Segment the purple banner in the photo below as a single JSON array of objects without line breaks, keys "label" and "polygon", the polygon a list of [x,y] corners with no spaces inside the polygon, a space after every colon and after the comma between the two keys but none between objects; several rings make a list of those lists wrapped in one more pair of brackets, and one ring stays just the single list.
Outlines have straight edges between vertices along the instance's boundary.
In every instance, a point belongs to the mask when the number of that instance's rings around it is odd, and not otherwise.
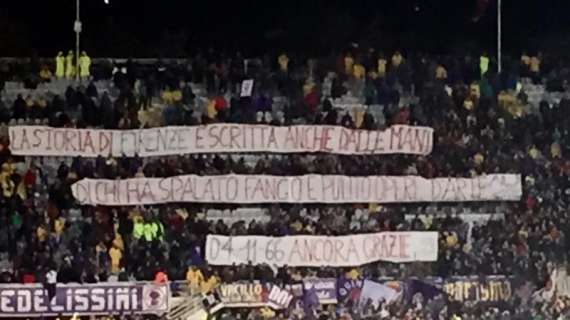
[{"label": "purple banner", "polygon": [[338,298],[342,301],[354,303],[358,302],[360,298],[361,290],[363,286],[363,279],[349,279],[345,277],[341,277],[338,281]]},{"label": "purple banner", "polygon": [[337,280],[333,278],[318,278],[314,279],[303,279],[304,290],[307,291],[314,289],[318,298],[320,304],[337,304]]},{"label": "purple banner", "polygon": [[55,295],[50,301],[47,290],[41,285],[0,285],[0,317],[56,316],[61,315],[71,315],[76,314],[80,316],[87,315],[132,314],[160,314],[168,311],[170,293],[167,285],[157,285],[149,283],[114,283],[110,284],[57,284]]}]

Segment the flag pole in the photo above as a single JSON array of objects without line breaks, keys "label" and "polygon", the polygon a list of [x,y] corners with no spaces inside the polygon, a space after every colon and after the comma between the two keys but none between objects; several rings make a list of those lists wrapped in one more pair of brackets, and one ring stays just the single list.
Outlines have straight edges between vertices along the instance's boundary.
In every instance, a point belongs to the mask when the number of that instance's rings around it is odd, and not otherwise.
[{"label": "flag pole", "polygon": [[502,20],[502,1],[498,0],[497,27],[498,28],[497,35],[497,47],[498,67],[498,73],[502,73]]}]

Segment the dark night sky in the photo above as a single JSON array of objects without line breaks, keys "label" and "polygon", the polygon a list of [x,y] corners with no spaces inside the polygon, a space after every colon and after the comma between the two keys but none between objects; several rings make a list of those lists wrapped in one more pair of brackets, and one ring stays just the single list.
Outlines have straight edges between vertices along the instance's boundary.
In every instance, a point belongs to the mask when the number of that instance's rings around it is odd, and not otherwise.
[{"label": "dark night sky", "polygon": [[[208,47],[255,52],[267,49],[312,50],[316,51],[342,47],[352,40],[390,49],[398,47],[442,52],[472,44],[480,47],[492,49],[494,45],[496,0],[491,0],[485,16],[477,23],[471,22],[476,0],[413,0],[373,1],[357,0],[347,1],[325,0],[258,1],[130,0],[111,0],[108,6],[101,0],[82,0],[82,19],[84,23],[84,47],[94,56],[152,56],[160,54],[173,55]],[[57,51],[74,47],[73,23],[75,12],[75,0],[3,0],[0,8],[0,55],[26,55],[35,50],[41,55],[52,55]],[[507,49],[517,50],[524,47],[537,46],[544,39],[555,36],[562,40],[570,29],[570,0],[503,0],[505,45]]]}]

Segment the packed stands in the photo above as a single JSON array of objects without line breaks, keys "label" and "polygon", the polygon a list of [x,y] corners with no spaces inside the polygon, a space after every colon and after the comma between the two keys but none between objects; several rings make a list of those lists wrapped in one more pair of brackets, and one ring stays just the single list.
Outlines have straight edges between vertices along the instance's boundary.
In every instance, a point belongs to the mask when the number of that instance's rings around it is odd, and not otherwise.
[{"label": "packed stands", "polygon": [[[341,55],[311,59],[283,54],[273,58],[245,59],[239,56],[197,56],[183,61],[144,63],[130,60],[122,63],[94,59],[90,80],[42,79],[30,71],[39,67],[9,62],[0,67],[1,174],[0,257],[2,283],[52,284],[45,276],[56,271],[58,286],[77,283],[152,282],[179,284],[186,281],[192,294],[204,295],[207,309],[222,319],[304,319],[564,319],[570,308],[570,286],[565,271],[568,256],[570,224],[566,211],[570,200],[570,143],[566,73],[545,59],[538,68],[512,59],[498,75],[493,66],[481,75],[477,57],[427,56],[396,53],[387,57],[372,51],[353,49]],[[241,151],[237,139],[238,129],[257,125],[290,132],[297,126],[328,128],[346,139],[345,149],[330,147],[336,140],[319,137],[321,145],[301,150],[266,144]],[[191,130],[188,141],[203,133],[205,142],[215,138],[228,150],[217,150],[215,142],[198,147],[199,142],[182,151],[149,151],[161,138],[149,139],[156,130]],[[385,132],[388,140],[375,143],[373,150],[359,152],[360,138],[374,132]],[[179,184],[180,197],[160,198],[163,183]],[[397,128],[433,128],[424,145],[417,129],[408,136]],[[97,150],[76,129],[92,132]],[[272,139],[244,130],[243,139]],[[350,186],[313,191],[331,182]],[[275,190],[266,186],[268,176],[277,177]],[[292,239],[306,239],[301,253]],[[111,147],[102,147],[102,137],[109,137]],[[222,188],[208,194],[209,183]],[[88,194],[92,202],[84,201],[77,194]],[[134,129],[132,138],[123,136],[127,129]],[[199,200],[196,189],[205,188]],[[329,250],[335,259],[323,258]],[[373,251],[371,261],[362,257]]]}]

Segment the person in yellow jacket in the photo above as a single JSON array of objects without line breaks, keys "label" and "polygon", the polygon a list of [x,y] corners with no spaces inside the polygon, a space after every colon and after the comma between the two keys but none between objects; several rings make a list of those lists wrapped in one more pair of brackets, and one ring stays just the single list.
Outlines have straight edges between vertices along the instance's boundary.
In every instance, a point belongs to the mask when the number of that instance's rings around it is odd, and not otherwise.
[{"label": "person in yellow jacket", "polygon": [[53,75],[49,69],[45,64],[41,69],[39,75],[42,81],[45,82],[50,82]]},{"label": "person in yellow jacket", "polygon": [[485,75],[483,74],[487,73],[489,66],[489,59],[486,53],[483,53],[480,58],[480,69],[481,75]]},{"label": "person in yellow jacket", "polygon": [[123,256],[122,250],[113,244],[111,248],[110,248],[108,253],[111,260],[111,273],[115,274],[119,273],[121,261]]},{"label": "person in yellow jacket", "polygon": [[205,279],[200,269],[199,269],[194,266],[189,266],[186,275],[186,279],[190,288],[193,292],[197,291],[198,288],[201,288],[202,283],[206,280]]},{"label": "person in yellow jacket", "polygon": [[366,73],[366,71],[363,65],[358,62],[353,66],[353,75],[356,79],[360,80],[363,79]]},{"label": "person in yellow jacket", "polygon": [[75,75],[74,56],[73,52],[71,49],[68,53],[68,54],[65,59],[66,63],[65,74],[66,78],[71,79]]},{"label": "person in yellow jacket", "polygon": [[80,76],[82,80],[89,78],[90,74],[91,59],[84,50],[82,52],[78,62],[79,68]]},{"label": "person in yellow jacket", "polygon": [[62,79],[65,75],[65,64],[66,60],[64,56],[62,51],[59,51],[55,59],[56,63],[56,67],[55,74],[57,79]]}]

